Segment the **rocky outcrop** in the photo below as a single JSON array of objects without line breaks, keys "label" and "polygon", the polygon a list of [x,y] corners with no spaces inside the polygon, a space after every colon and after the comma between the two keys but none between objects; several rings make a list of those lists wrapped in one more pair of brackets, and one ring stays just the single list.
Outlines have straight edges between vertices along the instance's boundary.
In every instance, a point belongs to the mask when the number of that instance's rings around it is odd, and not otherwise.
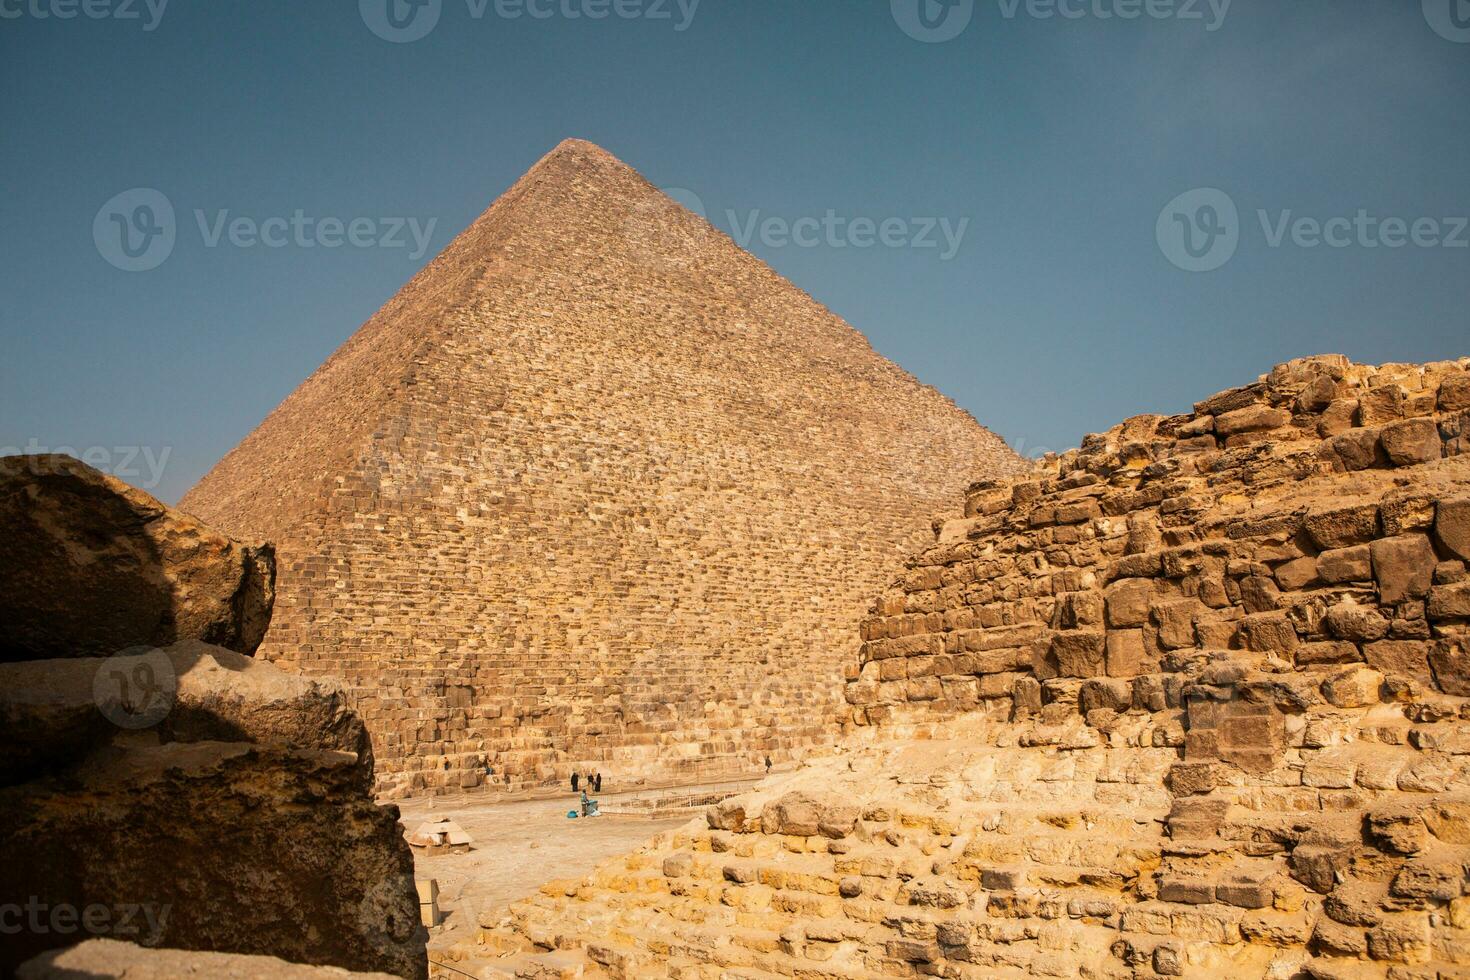
[{"label": "rocky outcrop", "polygon": [[6,528],[0,574],[5,616],[0,617],[0,662],[50,658],[108,655],[136,646],[153,647],[193,638],[250,655],[259,646],[268,625],[274,596],[275,554],[269,545],[240,543],[212,531],[188,515],[169,509],[147,494],[65,455],[35,455],[0,458],[0,524]]},{"label": "rocky outcrop", "polygon": [[[252,648],[269,621],[269,549],[242,547],[76,463],[57,463],[36,479],[10,482],[4,504],[19,521],[19,533],[0,538],[0,565],[14,577],[32,561],[51,593],[42,604],[36,589],[0,593],[0,629],[14,629],[24,659],[0,663],[0,846],[7,868],[0,880],[0,973],[8,974],[29,956],[95,935],[172,949],[268,955],[302,963],[425,977],[427,964],[409,851],[393,807],[379,807],[372,798],[373,758],[368,733],[336,683],[290,675],[265,662],[204,642],[199,635],[221,635]],[[138,643],[183,632],[193,637],[158,648]],[[79,649],[126,647],[112,656],[79,656]],[[153,601],[161,592],[170,596],[136,616],[129,603]],[[53,648],[63,635],[77,641],[78,648]],[[55,627],[43,622],[46,609],[57,609]],[[23,464],[9,463],[8,473],[28,473]],[[63,656],[33,660],[44,649]]]},{"label": "rocky outcrop", "polygon": [[538,895],[484,921],[479,944],[444,952],[475,963],[499,959],[503,972],[535,977],[548,957],[570,959],[594,975],[696,977],[856,977],[926,975],[971,978],[1138,976],[1112,954],[1127,887],[1156,873],[1166,843],[1162,820],[1169,807],[1164,778],[1176,754],[1166,747],[1111,752],[1093,749],[1079,766],[1075,755],[1024,747],[1007,738],[1007,719],[976,712],[954,718],[933,739],[844,743],[838,754],[713,808],[704,819],[601,867],[585,880],[550,882]]},{"label": "rocky outcrop", "polygon": [[129,980],[175,980],[180,976],[226,977],[236,980],[392,980],[391,975],[379,973],[348,973],[339,969],[298,965],[267,957],[212,953],[204,954],[167,950],[151,950],[127,943],[98,939],[85,942],[66,950],[41,955],[23,965],[16,973],[18,980],[77,980],[81,978],[125,978]]},{"label": "rocky outcrop", "polygon": [[1470,362],[1369,367],[1326,356],[1284,364],[1254,383],[1204,400],[1187,416],[1133,418],[1019,479],[979,484],[863,623],[863,659],[850,670],[851,731],[839,756],[711,811],[707,821],[604,867],[584,882],[551,885],[487,930],[483,941],[536,957],[553,948],[617,976],[747,974],[937,976],[1445,978],[1470,974],[1470,627],[1465,516],[1470,507]]},{"label": "rocky outcrop", "polygon": [[[167,948],[263,954],[292,961],[390,972],[403,977],[425,976],[426,964],[409,852],[393,809],[373,802],[371,760],[339,746],[365,741],[360,721],[313,739],[302,722],[341,715],[342,693],[328,685],[285,675],[270,665],[221,650],[170,651],[182,693],[205,687],[193,675],[236,672],[228,710],[216,715],[192,695],[181,698],[179,723],[137,733],[121,731],[69,765],[49,765],[44,776],[0,788],[0,848],[19,856],[0,883],[0,904],[39,909],[38,920],[6,943],[5,964],[85,935],[80,910],[100,909],[96,934]],[[91,704],[92,684],[90,674],[59,693],[55,707]],[[3,685],[17,665],[0,666]]]}]

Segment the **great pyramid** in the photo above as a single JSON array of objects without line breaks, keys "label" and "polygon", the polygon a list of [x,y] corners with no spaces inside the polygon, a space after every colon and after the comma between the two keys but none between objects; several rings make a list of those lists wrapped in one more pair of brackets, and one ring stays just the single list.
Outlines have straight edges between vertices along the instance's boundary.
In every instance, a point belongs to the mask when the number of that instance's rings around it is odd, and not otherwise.
[{"label": "great pyramid", "polygon": [[374,738],[381,792],[390,797],[480,785],[516,790],[597,768],[613,783],[699,780],[758,770],[767,755],[779,763],[832,740],[851,713],[843,699],[842,668],[857,661],[857,623],[934,514],[959,506],[968,483],[1018,471],[1020,458],[965,412],[876,353],[858,332],[599,147],[568,140],[540,161],[377,313],[186,496],[180,506],[227,532],[272,540],[280,556],[277,613],[260,655],[311,674],[337,674],[351,686]]}]

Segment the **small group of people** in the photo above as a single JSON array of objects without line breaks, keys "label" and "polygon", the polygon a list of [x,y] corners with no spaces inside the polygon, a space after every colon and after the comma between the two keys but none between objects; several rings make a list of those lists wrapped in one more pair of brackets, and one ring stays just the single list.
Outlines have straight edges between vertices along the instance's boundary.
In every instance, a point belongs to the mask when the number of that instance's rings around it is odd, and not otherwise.
[{"label": "small group of people", "polygon": [[580,787],[581,816],[586,817],[599,815],[598,801],[589,797],[589,793],[601,793],[602,779],[600,772],[594,772],[585,774],[573,772],[570,777],[572,792],[578,792]]}]

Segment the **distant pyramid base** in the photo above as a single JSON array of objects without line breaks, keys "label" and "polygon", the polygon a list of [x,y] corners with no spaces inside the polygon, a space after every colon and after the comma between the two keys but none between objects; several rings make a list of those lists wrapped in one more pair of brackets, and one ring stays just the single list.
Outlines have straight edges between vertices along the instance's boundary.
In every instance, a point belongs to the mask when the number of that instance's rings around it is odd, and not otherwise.
[{"label": "distant pyramid base", "polygon": [[390,797],[490,785],[515,790],[562,780],[572,771],[602,771],[609,785],[702,780],[759,771],[831,742],[847,716],[841,667],[857,660],[857,623],[932,515],[957,505],[968,482],[1018,470],[1020,458],[954,404],[875,353],[860,334],[597,146],[568,140],[536,165],[351,338],[185,497],[181,506],[222,529],[274,540],[280,557],[277,615],[261,655],[348,680],[373,733],[382,792]]}]

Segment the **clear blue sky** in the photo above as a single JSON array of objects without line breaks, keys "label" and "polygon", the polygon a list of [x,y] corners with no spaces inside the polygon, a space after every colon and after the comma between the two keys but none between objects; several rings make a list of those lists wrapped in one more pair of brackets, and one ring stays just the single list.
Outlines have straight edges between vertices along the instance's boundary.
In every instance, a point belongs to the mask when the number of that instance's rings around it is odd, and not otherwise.
[{"label": "clear blue sky", "polygon": [[[909,0],[701,0],[596,0],[439,0],[438,23],[419,41],[389,43],[385,0],[170,0],[160,16],[142,0],[0,0],[0,297],[0,447],[93,448],[134,483],[153,484],[144,453],[169,454],[155,493],[174,501],[438,250],[543,153],[567,135],[597,141],[662,186],[692,189],[720,228],[834,215],[840,225],[790,244],[777,230],[751,239],[752,250],[864,331],[878,350],[944,392],[1026,453],[1066,447],[1132,413],[1177,410],[1295,355],[1334,350],[1364,361],[1441,359],[1470,353],[1470,247],[1385,243],[1377,218],[1421,219],[1420,242],[1470,240],[1453,219],[1470,214],[1470,4],[1421,0],[1216,0],[1060,0],[1068,18],[1040,0],[973,0],[973,10],[926,1],[932,41]],[[288,231],[284,247],[209,245],[197,219],[290,217],[299,209],[308,218],[366,219],[360,241],[390,232],[386,217],[436,221],[426,256],[396,247],[300,247]],[[110,232],[104,202],[138,186],[159,191],[176,210],[176,239],[163,264],[143,273],[116,269],[95,243]],[[1220,226],[1237,251],[1212,272],[1183,271],[1160,246],[1188,220],[1195,236]],[[969,220],[954,256],[936,229],[937,248],[872,245],[855,218],[888,223],[892,243],[923,235],[926,219]],[[1239,211],[1233,234],[1197,195],[1160,221],[1161,209],[1191,188],[1218,188]],[[1363,208],[1376,223],[1336,227],[1331,248],[1294,219],[1354,218]],[[416,31],[432,11],[394,0],[399,22]],[[155,228],[132,198],[112,211]],[[529,2],[551,17],[504,17]]]}]

